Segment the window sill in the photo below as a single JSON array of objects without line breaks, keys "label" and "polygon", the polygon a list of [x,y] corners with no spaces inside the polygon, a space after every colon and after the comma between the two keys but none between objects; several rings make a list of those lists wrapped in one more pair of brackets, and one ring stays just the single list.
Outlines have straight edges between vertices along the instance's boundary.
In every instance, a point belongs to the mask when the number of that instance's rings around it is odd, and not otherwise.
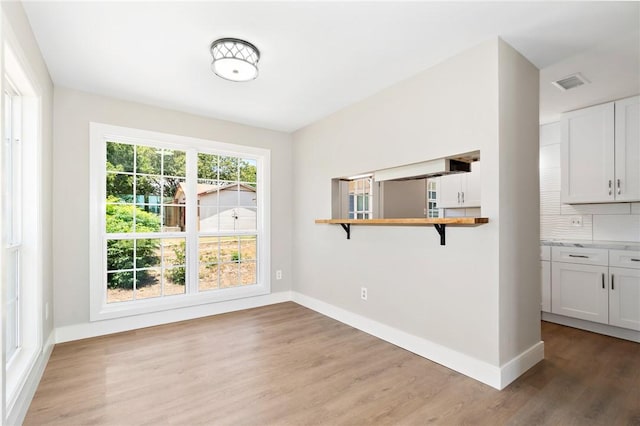
[{"label": "window sill", "polygon": [[245,286],[225,289],[208,291],[200,293],[169,296],[160,297],[149,299],[126,302],[120,302],[101,305],[98,309],[92,309],[90,317],[91,322],[144,314],[171,310],[206,304],[226,301],[243,298],[265,295],[270,293],[270,286],[263,284],[254,284]]}]

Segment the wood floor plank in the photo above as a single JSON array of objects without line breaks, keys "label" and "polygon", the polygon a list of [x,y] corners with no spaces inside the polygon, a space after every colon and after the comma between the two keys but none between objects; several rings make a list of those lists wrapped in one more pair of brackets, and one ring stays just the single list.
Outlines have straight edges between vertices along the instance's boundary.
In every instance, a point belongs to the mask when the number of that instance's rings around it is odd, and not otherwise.
[{"label": "wood floor plank", "polygon": [[339,425],[369,424],[392,425],[436,424],[537,425],[640,425],[640,344],[548,323],[541,324],[546,354],[545,359],[503,391],[496,390],[430,361],[291,302],[281,304],[90,339],[56,345],[25,420],[24,425],[300,425],[322,424]]}]

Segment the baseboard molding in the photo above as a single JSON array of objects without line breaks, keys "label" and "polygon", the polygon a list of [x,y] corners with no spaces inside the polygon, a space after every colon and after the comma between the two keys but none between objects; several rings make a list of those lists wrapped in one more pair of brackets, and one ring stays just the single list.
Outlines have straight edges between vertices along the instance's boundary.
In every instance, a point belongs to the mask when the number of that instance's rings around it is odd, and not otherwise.
[{"label": "baseboard molding", "polygon": [[503,389],[536,364],[544,359],[544,342],[540,341],[529,348],[505,364],[500,369],[501,381],[501,385],[500,389]]},{"label": "baseboard molding", "polygon": [[546,312],[542,312],[542,320],[567,326],[614,337],[640,343],[640,331],[631,330],[608,325],[564,316]]},{"label": "baseboard molding", "polygon": [[505,364],[499,367],[414,335],[297,292],[285,291],[267,295],[210,304],[124,318],[60,327],[55,330],[55,342],[60,343],[181,321],[290,301],[294,302],[402,348],[500,390],[507,386],[535,364],[544,358],[544,342],[538,342]]},{"label": "baseboard molding", "polygon": [[23,422],[29,407],[37,389],[55,344],[55,330],[52,330],[49,335],[45,343],[41,352],[31,370],[13,406],[7,414],[6,425],[21,425]]},{"label": "baseboard molding", "polygon": [[284,291],[261,296],[250,297],[228,301],[206,304],[183,308],[122,318],[84,323],[56,328],[56,343],[60,343],[94,337],[132,330],[182,321],[231,312],[290,301],[291,297],[291,291]]},{"label": "baseboard molding", "polygon": [[[372,335],[414,353],[497,389],[501,389],[513,380],[502,380],[502,369],[498,367],[422,338],[418,337],[397,329],[316,299],[296,292],[292,292],[292,300],[301,305]],[[514,375],[520,365],[524,366],[524,362],[521,364],[515,363],[506,368],[510,377]]]}]

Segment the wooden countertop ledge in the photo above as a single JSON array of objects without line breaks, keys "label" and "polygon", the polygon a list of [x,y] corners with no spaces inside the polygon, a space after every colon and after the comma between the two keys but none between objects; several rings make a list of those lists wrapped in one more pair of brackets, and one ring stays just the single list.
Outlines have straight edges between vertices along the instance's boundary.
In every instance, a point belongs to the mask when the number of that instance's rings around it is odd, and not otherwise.
[{"label": "wooden countertop ledge", "polygon": [[316,219],[314,223],[321,224],[342,224],[365,225],[412,225],[416,226],[425,225],[433,225],[440,224],[456,226],[475,226],[489,222],[488,218],[478,217],[459,217],[455,218],[398,218],[376,219]]}]

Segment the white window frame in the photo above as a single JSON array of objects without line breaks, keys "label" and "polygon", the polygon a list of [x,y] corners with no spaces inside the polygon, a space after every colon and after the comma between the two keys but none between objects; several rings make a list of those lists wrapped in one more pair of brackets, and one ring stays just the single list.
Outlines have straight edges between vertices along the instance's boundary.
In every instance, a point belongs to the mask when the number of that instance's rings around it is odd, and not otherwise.
[{"label": "white window frame", "polygon": [[[90,130],[90,320],[95,321],[168,310],[268,294],[271,292],[270,269],[270,150],[151,131],[91,122]],[[186,232],[178,235],[187,238],[186,294],[177,295],[106,304],[106,185],[106,141],[121,142],[186,151],[187,170],[186,183]],[[257,229],[258,241],[257,284],[198,292],[198,238],[201,233],[197,229],[197,152],[245,158],[256,160],[258,167],[257,184]],[[174,233],[163,233],[162,238],[178,237]]]},{"label": "white window frame", "polygon": [[[5,88],[11,88],[14,96],[20,98],[20,112],[22,124],[19,132],[21,157],[20,164],[21,184],[22,188],[19,201],[22,205],[20,221],[21,235],[20,240],[20,316],[19,320],[20,346],[11,360],[4,359],[4,337],[3,349],[5,392],[5,413],[11,413],[19,396],[35,366],[43,347],[42,295],[43,285],[42,266],[43,262],[42,203],[42,164],[41,160],[42,144],[42,89],[36,84],[37,78],[29,66],[14,34],[5,26],[6,41],[3,45],[3,119],[6,106],[4,98]],[[0,271],[5,272],[6,252],[15,242],[11,242],[5,226],[2,232],[2,263]],[[8,170],[2,169],[3,192],[2,197],[6,200],[5,193]],[[5,144],[7,136],[3,125],[1,138]],[[1,156],[4,163],[5,149],[3,145]],[[7,207],[3,202],[5,213]]]}]

